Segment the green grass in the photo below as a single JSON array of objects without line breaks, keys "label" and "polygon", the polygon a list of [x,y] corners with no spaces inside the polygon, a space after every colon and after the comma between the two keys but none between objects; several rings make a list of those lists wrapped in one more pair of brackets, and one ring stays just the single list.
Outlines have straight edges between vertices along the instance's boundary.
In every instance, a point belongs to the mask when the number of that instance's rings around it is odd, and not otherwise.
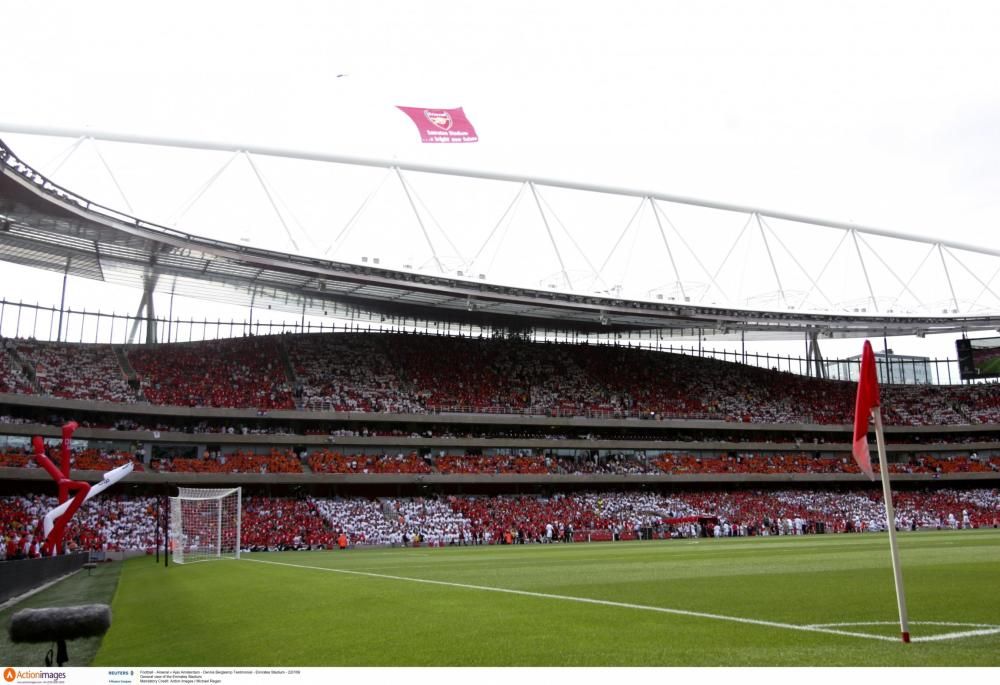
[{"label": "green grass", "polygon": [[[700,612],[796,625],[887,622],[883,625],[844,626],[843,630],[897,637],[896,610],[887,541],[884,535],[824,536],[603,544],[256,554],[248,558],[315,568],[227,560],[165,568],[143,558],[127,561],[113,604],[114,620],[93,665],[342,666],[346,665],[595,666],[600,665],[993,666],[1000,665],[1000,633],[910,644],[861,636],[845,636],[630,608],[322,570],[336,569]],[[932,625],[923,622],[1000,625],[1000,530],[904,534],[900,543],[913,636],[918,638],[977,629],[973,627]]]},{"label": "green grass", "polygon": [[[121,562],[99,564],[88,576],[88,571],[80,571],[44,590],[0,612],[0,658],[1,666],[13,665],[22,666],[43,666],[46,652],[54,645],[44,644],[11,643],[7,629],[13,614],[25,608],[56,607],[96,603],[111,604],[122,568]],[[69,660],[66,666],[83,666],[90,663],[101,644],[101,638],[96,637],[70,641],[67,645]]]},{"label": "green grass", "polygon": [[979,367],[979,373],[984,376],[991,375],[1000,375],[1000,357],[995,357],[988,360]]}]

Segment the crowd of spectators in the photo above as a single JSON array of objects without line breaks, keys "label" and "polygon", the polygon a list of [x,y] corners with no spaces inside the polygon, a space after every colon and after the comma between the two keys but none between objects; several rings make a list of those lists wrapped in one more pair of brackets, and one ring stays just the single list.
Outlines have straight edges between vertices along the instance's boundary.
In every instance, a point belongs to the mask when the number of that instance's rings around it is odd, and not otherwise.
[{"label": "crowd of spectators", "polygon": [[[534,496],[460,496],[387,499],[248,496],[243,502],[242,547],[248,549],[280,549],[333,548],[342,533],[352,545],[432,545],[491,544],[701,536],[784,535],[881,531],[886,527],[883,501],[878,490],[786,490],[766,491],[744,489],[727,491],[625,492],[596,492]],[[153,498],[108,494],[83,505],[67,529],[66,550],[153,550],[157,503]],[[893,493],[898,525],[900,530],[1000,527],[1000,489],[967,489],[907,490]],[[37,553],[42,516],[57,504],[53,496],[29,495],[0,497],[0,543],[7,558]]]},{"label": "crowd of spectators", "polygon": [[241,534],[241,547],[249,550],[332,548],[335,540],[335,532],[311,500],[280,497],[248,497],[242,501]]},{"label": "crowd of spectators", "polygon": [[290,450],[285,451],[273,449],[268,455],[245,451],[238,451],[226,453],[219,451],[206,451],[202,458],[189,458],[181,457],[151,460],[151,469],[162,472],[227,473],[258,473],[262,474],[291,473],[303,473],[301,460]]},{"label": "crowd of spectators", "polygon": [[352,544],[377,545],[403,545],[404,530],[394,510],[383,501],[364,498],[311,498],[309,502],[335,532],[345,534]]},{"label": "crowd of spectators", "polygon": [[[106,472],[130,462],[136,471],[144,471],[144,465],[133,453],[120,451],[108,451],[95,449],[72,451],[70,459],[71,470],[92,470]],[[24,450],[20,451],[8,451],[0,452],[0,467],[39,468],[32,453]],[[49,456],[56,465],[60,464],[60,458],[56,455],[55,450],[49,450]]]},{"label": "crowd of spectators", "polygon": [[261,410],[294,408],[291,390],[282,361],[279,338],[274,336],[263,336],[128,348],[128,360],[139,376],[144,396],[153,404],[186,406],[255,408]]},{"label": "crowd of spectators", "polygon": [[352,454],[346,455],[330,450],[322,449],[309,452],[308,463],[310,470],[316,473],[384,473],[407,474],[424,474],[433,472],[430,463],[416,453],[404,453],[375,455],[369,454]]},{"label": "crowd of spectators", "polygon": [[472,523],[448,502],[434,498],[419,497],[408,499],[391,499],[384,504],[390,519],[394,517],[401,535],[400,542],[404,544],[424,543],[440,546],[471,543],[474,538]]},{"label": "crowd of spectators", "polygon": [[[711,359],[625,347],[384,333],[338,333],[318,335],[255,336],[223,340],[127,347],[127,360],[137,375],[143,399],[154,404],[252,408],[261,411],[296,408],[369,413],[477,412],[558,416],[707,419],[744,423],[795,423],[844,426],[853,420],[855,383],[814,378]],[[137,399],[111,346],[7,340],[0,354],[0,392],[33,392],[22,368],[30,367],[42,393],[63,397],[131,402]],[[883,412],[886,425],[958,425],[1000,422],[1000,385],[961,386],[882,386]]]},{"label": "crowd of spectators", "polygon": [[37,466],[33,458],[30,454],[24,452],[0,451],[0,467],[17,468],[32,468]]},{"label": "crowd of spectators", "polygon": [[563,526],[565,530],[606,529],[611,526],[611,521],[602,515],[598,509],[584,503],[579,496],[555,496],[547,498],[529,496],[467,497],[450,497],[450,506],[470,521],[475,538],[487,543],[498,542],[512,543],[541,540],[550,524],[554,527]]},{"label": "crowd of spectators", "polygon": [[302,408],[331,411],[411,413],[422,410],[422,406],[412,397],[402,391],[403,384],[384,350],[392,344],[386,336],[361,334],[346,336],[334,334],[319,335],[308,334],[285,338],[288,357],[296,376],[295,393]]},{"label": "crowd of spectators", "polygon": [[840,457],[818,457],[801,454],[770,454],[740,453],[714,457],[704,457],[688,454],[662,454],[652,460],[661,472],[671,474],[738,473],[749,474],[792,473],[861,473],[853,459],[848,455]]},{"label": "crowd of spectators", "polygon": [[24,364],[33,370],[36,381],[43,394],[61,398],[80,399],[126,403],[135,401],[136,397],[128,382],[111,345],[61,343],[37,341],[18,341],[17,350]]},{"label": "crowd of spectators", "polygon": [[[480,455],[421,454],[412,452],[370,454],[348,453],[322,448],[296,455],[294,451],[273,449],[269,453],[211,450],[199,457],[154,458],[149,462],[152,471],[220,473],[304,473],[304,464],[313,473],[371,474],[505,474],[632,475],[781,474],[856,474],[861,472],[849,453],[816,455],[804,452],[786,453],[741,452],[710,456],[690,453],[665,453],[649,457],[632,454],[615,454],[600,456],[558,457],[521,450],[514,454]],[[938,456],[925,453],[890,462],[890,474],[923,474],[1000,473],[1000,455],[980,455],[974,451],[964,455]],[[139,472],[144,468],[140,457],[130,452],[88,449],[73,451],[71,458],[72,469],[106,471],[131,461]],[[0,467],[38,467],[28,451],[7,450],[0,453]],[[877,473],[879,468],[876,460],[872,466]]]},{"label": "crowd of spectators", "polygon": [[648,460],[632,454],[612,454],[602,457],[589,457],[572,459],[564,457],[558,459],[559,468],[562,472],[574,475],[597,474],[624,475],[656,475],[663,472],[657,465],[654,460]]},{"label": "crowd of spectators", "polygon": [[435,460],[436,469],[443,474],[546,474],[559,472],[556,461],[552,458],[527,454],[517,454],[515,455],[467,455],[463,456],[451,455],[438,456]]},{"label": "crowd of spectators", "polygon": [[71,457],[71,468],[82,470],[92,470],[106,472],[131,462],[135,471],[143,471],[144,467],[141,461],[132,453],[116,451],[107,451],[95,449],[87,449],[73,453]]},{"label": "crowd of spectators", "polygon": [[[813,456],[799,453],[779,454],[740,453],[714,457],[704,457],[688,454],[663,454],[652,459],[652,463],[664,474],[700,474],[723,473],[758,474],[824,473],[851,474],[861,473],[859,468],[849,453],[839,457],[823,456]],[[937,474],[955,473],[1000,472],[1000,456],[982,457],[974,453],[949,457],[934,457],[927,454],[889,463],[889,473]],[[877,460],[873,460],[873,469],[877,474],[880,470]]]},{"label": "crowd of spectators", "polygon": [[[63,538],[64,546],[63,551],[93,551],[154,550],[156,535],[156,502],[154,498],[105,493],[85,503],[70,520]],[[6,559],[39,555],[42,541],[41,522],[46,513],[57,505],[56,497],[41,495],[0,497],[0,546]]]},{"label": "crowd of spectators", "polygon": [[29,381],[24,375],[21,364],[16,361],[13,355],[16,345],[16,341],[9,339],[3,339],[0,349],[0,393],[34,394],[34,389]]}]

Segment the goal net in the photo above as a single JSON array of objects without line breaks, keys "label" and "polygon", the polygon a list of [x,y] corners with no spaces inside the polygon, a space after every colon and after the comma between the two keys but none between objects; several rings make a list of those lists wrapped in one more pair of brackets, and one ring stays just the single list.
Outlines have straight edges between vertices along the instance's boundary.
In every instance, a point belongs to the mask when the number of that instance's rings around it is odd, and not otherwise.
[{"label": "goal net", "polygon": [[180,564],[217,559],[239,559],[240,552],[241,488],[217,489],[199,489],[181,487],[177,497],[170,497],[170,542],[173,562]]}]

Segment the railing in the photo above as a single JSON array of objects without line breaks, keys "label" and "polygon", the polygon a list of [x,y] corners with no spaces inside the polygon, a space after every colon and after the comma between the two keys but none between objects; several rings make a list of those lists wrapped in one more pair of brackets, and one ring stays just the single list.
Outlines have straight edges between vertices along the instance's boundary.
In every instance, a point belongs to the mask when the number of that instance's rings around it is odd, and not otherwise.
[{"label": "railing", "polygon": [[157,341],[174,343],[265,335],[301,333],[361,332],[374,329],[359,322],[292,321],[238,320],[179,318],[167,319],[85,310],[76,310],[70,307],[62,310],[57,307],[0,299],[0,337],[68,342],[122,345],[131,344],[130,337],[134,327],[144,338],[148,323],[152,321]]},{"label": "railing", "polygon": [[[25,338],[73,343],[132,344],[133,332],[147,332],[150,321],[158,341],[172,343],[266,335],[322,333],[415,333],[453,337],[459,335],[492,337],[497,331],[441,322],[436,325],[402,325],[379,321],[379,317],[363,315],[355,319],[302,319],[291,321],[259,318],[240,321],[234,319],[154,318],[50,306],[0,299],[0,338]],[[533,342],[545,342],[621,346],[708,358],[807,376],[813,368],[807,358],[788,355],[751,353],[738,350],[710,349],[698,344],[684,345],[664,339],[655,331],[590,334],[552,329],[534,329],[525,332],[524,338]],[[956,359],[889,358],[876,357],[880,382],[892,384],[916,384],[949,385],[961,383]],[[828,379],[856,382],[860,362],[856,359],[824,361]],[[552,415],[551,410],[515,410],[498,407],[495,413],[518,413]],[[440,407],[437,411],[464,412],[462,407]],[[472,413],[491,413],[491,408],[471,408]],[[610,416],[615,413],[594,410],[595,416]]]}]

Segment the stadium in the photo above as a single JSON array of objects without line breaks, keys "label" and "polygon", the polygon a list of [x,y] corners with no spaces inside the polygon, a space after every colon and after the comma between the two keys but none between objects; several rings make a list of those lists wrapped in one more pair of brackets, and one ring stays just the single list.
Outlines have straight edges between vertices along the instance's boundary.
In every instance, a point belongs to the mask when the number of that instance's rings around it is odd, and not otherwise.
[{"label": "stadium", "polygon": [[[282,147],[32,125],[0,124],[0,261],[25,279],[0,297],[0,617],[5,627],[24,609],[106,604],[112,612],[68,643],[68,665],[101,667],[498,666],[1000,666],[1000,604],[993,587],[1000,565],[1000,299],[992,283],[1000,265],[998,249],[767,209],[619,186]],[[861,340],[873,340],[895,521],[888,520],[883,493],[852,457]],[[124,190],[151,167],[189,193],[173,222],[138,215]],[[312,247],[289,204],[334,208],[336,239]],[[4,665],[41,667],[56,621],[44,640],[0,635]],[[223,197],[213,233],[195,217],[240,164],[250,183]],[[909,617],[908,645],[902,642],[888,537],[896,533]],[[68,284],[86,294],[91,283],[132,294],[133,312],[110,311],[104,295],[82,295],[84,306],[67,303]],[[887,341],[946,339],[953,358],[895,354]],[[55,177],[90,147],[97,162],[76,186]],[[566,227],[587,218],[608,227],[598,249]],[[46,549],[53,511],[79,499],[64,521],[56,549]],[[33,302],[35,277],[61,283],[55,301]],[[261,214],[278,226],[263,243],[253,231]],[[315,189],[336,172],[336,202]],[[60,152],[48,165],[19,150]],[[86,176],[100,177],[111,195],[87,189]],[[444,229],[449,211],[460,217],[462,235]],[[395,184],[396,199],[380,207],[385,183]],[[537,243],[518,242],[530,223]],[[399,230],[376,235],[380,221]]]}]

